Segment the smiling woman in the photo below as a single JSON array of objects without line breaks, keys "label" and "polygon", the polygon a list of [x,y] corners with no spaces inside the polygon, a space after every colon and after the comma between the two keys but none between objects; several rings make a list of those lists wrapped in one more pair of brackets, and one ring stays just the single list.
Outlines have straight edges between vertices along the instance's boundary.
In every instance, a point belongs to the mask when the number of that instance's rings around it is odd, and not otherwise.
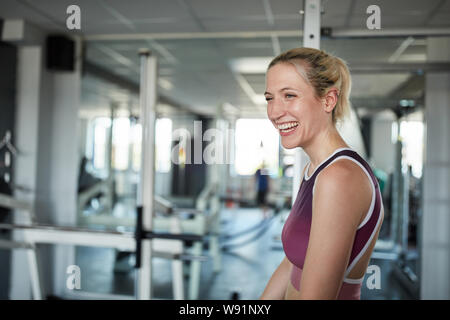
[{"label": "smiling woman", "polygon": [[[332,56],[322,51],[310,48],[301,48],[288,51],[278,56],[269,63],[267,82],[267,89],[265,96],[268,103],[268,113],[270,119],[279,130],[278,125],[286,125],[290,120],[295,126],[299,125],[297,119],[281,118],[276,112],[281,110],[274,107],[276,90],[283,99],[280,101],[285,105],[301,99],[305,107],[320,104],[324,98],[327,101],[325,113],[320,115],[327,117],[330,113],[333,124],[348,115],[350,107],[349,98],[351,86],[351,80],[348,68],[343,60],[337,57]],[[279,131],[282,136],[292,135],[295,130]],[[290,81],[285,85],[280,85],[286,83],[282,79]]]},{"label": "smiling woman", "polygon": [[383,206],[377,180],[367,162],[347,145],[336,129],[336,122],[344,118],[349,111],[350,75],[345,61],[319,50],[308,48],[296,48],[281,54],[270,63],[267,73],[266,86],[267,114],[272,123],[279,132],[283,146],[288,149],[302,147],[311,160],[305,168],[299,191],[282,233],[283,248],[286,256],[273,274],[260,299],[360,299],[361,286],[383,219]]}]

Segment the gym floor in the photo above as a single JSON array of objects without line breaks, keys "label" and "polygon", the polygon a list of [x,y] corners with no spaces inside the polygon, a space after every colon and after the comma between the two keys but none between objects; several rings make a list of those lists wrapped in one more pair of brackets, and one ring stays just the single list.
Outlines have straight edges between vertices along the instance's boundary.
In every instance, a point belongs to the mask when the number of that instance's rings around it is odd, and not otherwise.
[{"label": "gym floor", "polygon": [[[267,227],[256,241],[248,242],[244,245],[232,247],[222,252],[222,271],[214,274],[211,258],[202,264],[201,280],[199,298],[209,300],[215,299],[222,300],[229,300],[234,292],[239,293],[239,299],[258,299],[271,275],[281,261],[284,255],[281,245],[280,238],[283,223],[288,212],[284,211],[267,221]],[[134,295],[135,272],[132,268],[133,256],[126,256],[117,263],[115,251],[110,249],[83,247],[77,247],[76,263],[81,267],[81,290],[91,292],[107,294]],[[367,275],[364,281],[361,298],[369,300],[378,299],[387,300],[414,299],[393,275],[393,261],[372,259],[370,264],[377,264],[381,270],[381,289],[368,289],[366,285]],[[223,234],[233,234],[251,227],[261,222],[262,212],[258,209],[240,209],[226,209],[222,211],[221,226]],[[173,299],[171,280],[171,270],[170,261],[162,259],[155,258],[153,262],[153,294],[156,299]],[[260,233],[256,230],[225,243],[234,244],[243,243]],[[185,292],[187,298],[188,278],[188,265],[185,269]]]}]

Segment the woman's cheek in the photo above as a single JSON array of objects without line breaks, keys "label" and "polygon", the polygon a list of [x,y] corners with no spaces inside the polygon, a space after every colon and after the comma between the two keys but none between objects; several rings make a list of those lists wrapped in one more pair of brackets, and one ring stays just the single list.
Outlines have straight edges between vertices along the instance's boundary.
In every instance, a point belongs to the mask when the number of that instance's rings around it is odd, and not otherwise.
[{"label": "woman's cheek", "polygon": [[289,100],[288,105],[289,109],[293,111],[299,111],[303,108],[301,107],[302,101],[299,99],[294,99],[290,101]]}]

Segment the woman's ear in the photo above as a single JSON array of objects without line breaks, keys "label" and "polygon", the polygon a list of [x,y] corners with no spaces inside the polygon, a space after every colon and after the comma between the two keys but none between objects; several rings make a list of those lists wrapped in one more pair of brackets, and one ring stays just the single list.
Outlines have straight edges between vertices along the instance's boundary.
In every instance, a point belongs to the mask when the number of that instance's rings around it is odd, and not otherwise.
[{"label": "woman's ear", "polygon": [[331,113],[335,107],[338,101],[338,97],[339,93],[337,89],[333,87],[327,92],[323,99],[323,103],[324,109],[327,113]]}]

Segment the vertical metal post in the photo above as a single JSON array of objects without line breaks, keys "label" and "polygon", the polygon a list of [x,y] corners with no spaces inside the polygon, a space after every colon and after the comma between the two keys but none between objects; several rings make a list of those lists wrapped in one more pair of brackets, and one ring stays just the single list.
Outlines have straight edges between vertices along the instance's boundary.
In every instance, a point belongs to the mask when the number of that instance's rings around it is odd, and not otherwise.
[{"label": "vertical metal post", "polygon": [[396,134],[397,138],[395,148],[395,156],[394,171],[392,185],[391,214],[391,224],[390,237],[393,241],[394,247],[398,247],[401,242],[400,229],[401,224],[400,223],[401,217],[402,189],[401,187],[402,183],[402,151],[403,145],[400,136],[400,125],[401,123],[398,116],[397,118],[397,130]]},{"label": "vertical metal post", "polygon": [[133,186],[134,180],[133,164],[134,154],[134,136],[133,132],[135,128],[136,123],[133,117],[133,111],[132,113],[133,104],[129,100],[128,105],[129,116],[128,117],[129,121],[128,152],[128,161],[126,173],[126,177],[125,181],[127,193],[131,193],[132,194],[134,190]]},{"label": "vertical metal post", "polygon": [[113,150],[114,118],[115,120],[117,105],[113,101],[110,106],[110,126],[108,132],[107,150],[106,157],[107,164],[106,165],[108,174],[107,183],[108,192],[107,196],[106,205],[108,213],[112,215],[113,211],[113,195],[115,191],[114,188],[114,175],[112,162],[113,160]]},{"label": "vertical metal post", "polygon": [[42,294],[43,290],[42,289],[42,281],[41,276],[39,271],[39,267],[37,251],[38,249],[34,243],[33,248],[27,249],[26,248],[26,252],[28,260],[31,284],[32,294],[34,300],[43,300]]},{"label": "vertical metal post", "polygon": [[[155,131],[157,90],[157,60],[155,56],[152,56],[149,50],[144,49],[139,51],[141,63],[140,94],[140,119],[142,127],[141,174],[141,181],[138,196],[138,205],[142,205],[143,209],[142,218],[144,230],[152,231],[152,227],[154,188],[154,180],[155,160],[154,156],[155,146]],[[152,275],[151,271],[152,251],[152,241],[147,239],[142,242],[141,259],[141,266],[137,274],[137,299],[151,299],[152,295]]]},{"label": "vertical metal post", "polygon": [[110,126],[108,132],[108,139],[106,147],[107,147],[106,160],[107,161],[106,165],[108,172],[108,178],[109,180],[112,176],[112,164],[113,156],[112,158],[113,140],[113,134],[114,122],[116,105],[113,101],[110,105]]},{"label": "vertical metal post", "polygon": [[410,173],[407,164],[406,167],[402,174],[403,179],[402,188],[403,195],[402,196],[402,230],[401,234],[402,236],[401,241],[402,251],[406,253],[408,252],[408,247],[409,225],[409,197],[410,177]]},{"label": "vertical metal post", "polygon": [[[183,262],[180,260],[172,260],[171,265],[172,269],[173,289],[173,296],[175,300],[184,300],[184,290],[183,267]],[[182,233],[182,230],[180,218],[177,216],[172,216],[170,219],[170,232],[176,234]],[[184,243],[181,241],[177,241],[173,243],[174,249],[181,253],[184,251]]]},{"label": "vertical metal post", "polygon": [[320,42],[321,8],[321,0],[304,0],[304,7],[303,42],[303,46],[318,49],[320,49]]},{"label": "vertical metal post", "polygon": [[[303,47],[308,47],[318,49],[320,49],[320,28],[321,0],[305,0],[304,2]],[[302,178],[301,174],[308,160],[306,153],[301,148],[297,148],[295,153],[294,162],[294,171],[292,195],[292,205],[296,198]]]}]

